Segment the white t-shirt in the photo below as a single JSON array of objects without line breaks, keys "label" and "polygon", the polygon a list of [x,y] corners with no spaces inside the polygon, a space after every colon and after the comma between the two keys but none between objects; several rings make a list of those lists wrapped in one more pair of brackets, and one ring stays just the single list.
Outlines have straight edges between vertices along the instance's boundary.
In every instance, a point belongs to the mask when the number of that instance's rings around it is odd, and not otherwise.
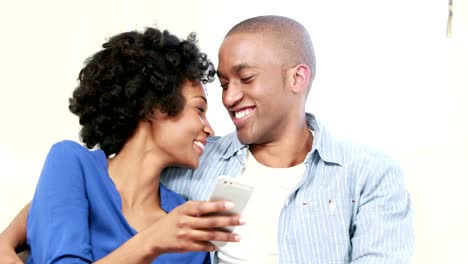
[{"label": "white t-shirt", "polygon": [[219,248],[218,257],[220,264],[257,263],[278,263],[278,222],[281,211],[290,193],[297,185],[303,177],[306,168],[304,163],[288,168],[275,168],[267,167],[258,162],[249,150],[247,154],[246,165],[240,176],[235,180],[254,186],[255,190],[246,207],[242,215],[246,221],[245,225],[236,227],[234,232],[241,236],[241,241],[236,243],[228,243],[223,247]]}]

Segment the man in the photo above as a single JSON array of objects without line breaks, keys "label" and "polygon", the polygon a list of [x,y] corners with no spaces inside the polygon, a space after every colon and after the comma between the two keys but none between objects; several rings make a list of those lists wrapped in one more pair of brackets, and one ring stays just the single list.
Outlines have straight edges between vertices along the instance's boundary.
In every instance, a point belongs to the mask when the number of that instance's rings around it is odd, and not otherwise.
[{"label": "man", "polygon": [[[409,263],[413,250],[412,211],[409,196],[405,189],[401,170],[395,161],[373,149],[340,141],[331,135],[313,115],[305,113],[305,104],[315,73],[315,55],[310,37],[306,29],[295,20],[278,16],[262,16],[245,20],[233,27],[226,36],[219,50],[218,76],[223,90],[222,100],[236,127],[236,132],[207,144],[198,169],[194,171],[178,168],[168,169],[161,180],[166,186],[182,195],[195,200],[207,200],[220,174],[235,177],[254,186],[255,192],[244,214],[247,224],[235,231],[243,237],[239,243],[230,243],[213,255],[215,262],[226,263]],[[18,234],[22,228],[17,231],[5,230],[7,234]]]}]

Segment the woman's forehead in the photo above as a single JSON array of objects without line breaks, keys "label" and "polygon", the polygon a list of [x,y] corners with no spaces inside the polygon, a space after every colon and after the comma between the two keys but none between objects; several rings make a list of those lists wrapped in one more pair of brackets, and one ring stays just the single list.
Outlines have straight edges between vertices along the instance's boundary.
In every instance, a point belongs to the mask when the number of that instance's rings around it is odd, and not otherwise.
[{"label": "woman's forehead", "polygon": [[189,98],[196,97],[201,97],[206,100],[206,96],[207,94],[204,85],[199,81],[185,81],[182,88],[183,92],[184,95]]}]

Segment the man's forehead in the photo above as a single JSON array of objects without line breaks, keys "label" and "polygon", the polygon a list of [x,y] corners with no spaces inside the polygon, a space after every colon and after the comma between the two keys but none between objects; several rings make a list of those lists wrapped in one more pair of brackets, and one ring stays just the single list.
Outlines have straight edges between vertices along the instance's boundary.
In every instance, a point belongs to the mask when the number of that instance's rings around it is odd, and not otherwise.
[{"label": "man's forehead", "polygon": [[269,43],[264,41],[269,37],[264,34],[256,33],[234,33],[234,34],[227,36],[223,41],[220,48],[220,52],[223,51],[224,53],[224,49],[240,48],[241,49],[247,46],[251,48],[254,48]]},{"label": "man's forehead", "polygon": [[219,61],[219,66],[234,68],[232,69],[237,71],[249,67],[253,67],[256,61],[265,55],[265,52],[267,52],[269,44],[265,42],[263,37],[259,34],[245,33],[237,33],[230,36],[226,37],[221,45],[218,55]]}]

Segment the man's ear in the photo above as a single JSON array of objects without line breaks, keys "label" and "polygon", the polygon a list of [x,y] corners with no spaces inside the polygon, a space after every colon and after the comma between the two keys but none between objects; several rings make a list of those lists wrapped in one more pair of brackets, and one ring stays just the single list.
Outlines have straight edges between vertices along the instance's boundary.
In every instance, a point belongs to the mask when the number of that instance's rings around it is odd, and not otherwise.
[{"label": "man's ear", "polygon": [[291,69],[292,71],[292,89],[293,93],[307,92],[308,89],[311,76],[311,71],[309,67],[305,64],[298,64]]}]

